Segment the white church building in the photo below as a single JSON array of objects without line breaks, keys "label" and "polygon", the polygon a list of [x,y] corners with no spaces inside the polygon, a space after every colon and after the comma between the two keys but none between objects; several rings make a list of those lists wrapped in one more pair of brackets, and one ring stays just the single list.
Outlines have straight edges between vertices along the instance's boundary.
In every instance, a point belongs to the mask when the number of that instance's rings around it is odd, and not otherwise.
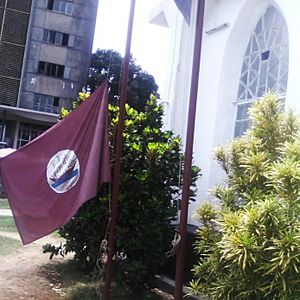
[{"label": "white church building", "polygon": [[[189,213],[189,224],[197,225],[193,217],[193,213],[200,203],[206,200],[215,201],[209,194],[209,190],[224,179],[224,174],[221,169],[213,159],[213,149],[218,145],[223,144],[240,135],[246,130],[249,125],[247,110],[251,103],[268,90],[272,89],[277,91],[287,107],[291,107],[300,112],[300,38],[299,34],[300,24],[300,0],[205,0],[205,10],[201,60],[194,147],[194,163],[202,168],[202,176],[198,183],[198,202],[190,204]],[[170,39],[169,60],[164,67],[168,69],[166,81],[167,90],[165,94],[166,103],[165,127],[173,130],[184,139],[186,133],[192,64],[197,6],[197,0],[164,0],[151,10],[151,22],[169,28]]]}]

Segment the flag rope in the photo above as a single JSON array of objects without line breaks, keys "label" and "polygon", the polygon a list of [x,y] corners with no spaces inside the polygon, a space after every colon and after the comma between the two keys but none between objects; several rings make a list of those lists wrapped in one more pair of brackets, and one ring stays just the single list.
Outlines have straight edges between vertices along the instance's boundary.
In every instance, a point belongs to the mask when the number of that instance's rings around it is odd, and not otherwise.
[{"label": "flag rope", "polygon": [[181,237],[178,230],[175,230],[174,237],[171,243],[172,246],[171,250],[170,250],[166,252],[166,256],[167,258],[172,257],[176,255],[179,248],[180,247]]},{"label": "flag rope", "polygon": [[[178,181],[178,187],[182,186],[181,185],[182,171],[182,162],[183,154],[180,154],[179,157],[179,166]],[[180,206],[179,204],[180,202],[178,198],[177,203],[177,208],[178,218],[180,214]],[[179,198],[179,195],[178,196]]]}]

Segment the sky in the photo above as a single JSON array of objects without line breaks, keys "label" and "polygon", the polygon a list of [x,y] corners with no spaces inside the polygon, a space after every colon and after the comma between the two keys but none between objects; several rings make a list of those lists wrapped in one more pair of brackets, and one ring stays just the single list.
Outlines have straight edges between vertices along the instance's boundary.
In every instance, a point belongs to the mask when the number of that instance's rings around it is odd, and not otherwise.
[{"label": "sky", "polygon": [[[159,91],[162,99],[164,93],[165,71],[166,69],[164,65],[167,60],[169,41],[169,29],[149,23],[149,11],[161,0],[136,0],[135,14],[132,39],[131,52],[137,63],[146,71],[154,76],[156,81],[159,86]],[[103,49],[111,49],[119,51],[124,56],[126,39],[130,0],[99,0],[97,20],[94,39],[93,52],[98,48]]]}]

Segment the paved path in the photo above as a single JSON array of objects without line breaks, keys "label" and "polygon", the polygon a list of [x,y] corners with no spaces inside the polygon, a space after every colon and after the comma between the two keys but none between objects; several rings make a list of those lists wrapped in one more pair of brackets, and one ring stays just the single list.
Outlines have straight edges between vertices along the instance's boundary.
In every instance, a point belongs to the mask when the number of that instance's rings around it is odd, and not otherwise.
[{"label": "paved path", "polygon": [[12,213],[10,209],[0,209],[0,216],[12,216]]}]

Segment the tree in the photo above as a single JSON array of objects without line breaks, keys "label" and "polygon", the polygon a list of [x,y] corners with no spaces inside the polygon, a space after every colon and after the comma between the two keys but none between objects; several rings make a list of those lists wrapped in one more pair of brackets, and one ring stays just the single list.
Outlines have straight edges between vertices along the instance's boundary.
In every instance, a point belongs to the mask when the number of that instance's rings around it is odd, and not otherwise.
[{"label": "tree", "polygon": [[[102,50],[98,49],[95,53],[92,54],[91,64],[89,72],[89,76],[87,82],[88,85],[92,91],[103,81],[109,79],[110,83],[110,92],[109,99],[112,104],[117,104],[120,90],[120,82],[122,66],[122,56],[117,51],[111,50]],[[139,111],[143,111],[148,100],[151,94],[155,95],[157,97],[159,96],[157,92],[158,87],[153,76],[149,74],[138,65],[136,65],[135,60],[131,57],[129,65],[128,90],[127,96],[129,105],[133,108]]]},{"label": "tree", "polygon": [[[151,96],[143,112],[139,112],[128,105],[126,107],[126,117],[124,133],[124,146],[122,158],[121,186],[119,200],[119,210],[117,233],[117,249],[126,251],[127,259],[116,264],[118,282],[126,287],[131,291],[142,291],[147,288],[154,275],[166,261],[166,252],[170,249],[173,232],[171,221],[175,219],[177,214],[177,199],[181,192],[182,178],[182,157],[181,140],[170,131],[161,131],[163,110],[161,105],[157,105],[155,96]],[[109,221],[109,210],[110,188],[107,184],[100,189],[98,197],[84,204],[73,219],[58,232],[67,240],[63,248],[67,252],[75,252],[75,260],[86,268],[93,268],[98,260],[101,240],[106,238],[107,228]],[[109,105],[110,121],[109,134],[110,132],[112,166],[114,161],[113,144],[113,139],[118,119],[118,106]],[[191,195],[191,201],[195,193],[195,182],[199,174],[199,168],[193,166],[193,173]],[[84,93],[80,93],[80,97],[73,107],[75,107],[87,97]],[[48,250],[56,250],[48,246]],[[68,114],[65,109],[62,114]]]},{"label": "tree", "polygon": [[193,293],[207,296],[211,299],[284,299],[293,300],[300,299],[300,159],[299,121],[293,113],[283,113],[282,108],[277,96],[272,94],[267,94],[262,100],[257,102],[250,111],[252,126],[248,132],[228,145],[219,147],[216,152],[216,158],[226,173],[227,179],[225,183],[216,187],[213,193],[220,201],[220,209],[216,209],[211,205],[206,203],[199,208],[197,213],[201,226],[198,231],[195,246],[196,251],[199,255],[199,261],[193,270],[195,278],[190,285]]}]

